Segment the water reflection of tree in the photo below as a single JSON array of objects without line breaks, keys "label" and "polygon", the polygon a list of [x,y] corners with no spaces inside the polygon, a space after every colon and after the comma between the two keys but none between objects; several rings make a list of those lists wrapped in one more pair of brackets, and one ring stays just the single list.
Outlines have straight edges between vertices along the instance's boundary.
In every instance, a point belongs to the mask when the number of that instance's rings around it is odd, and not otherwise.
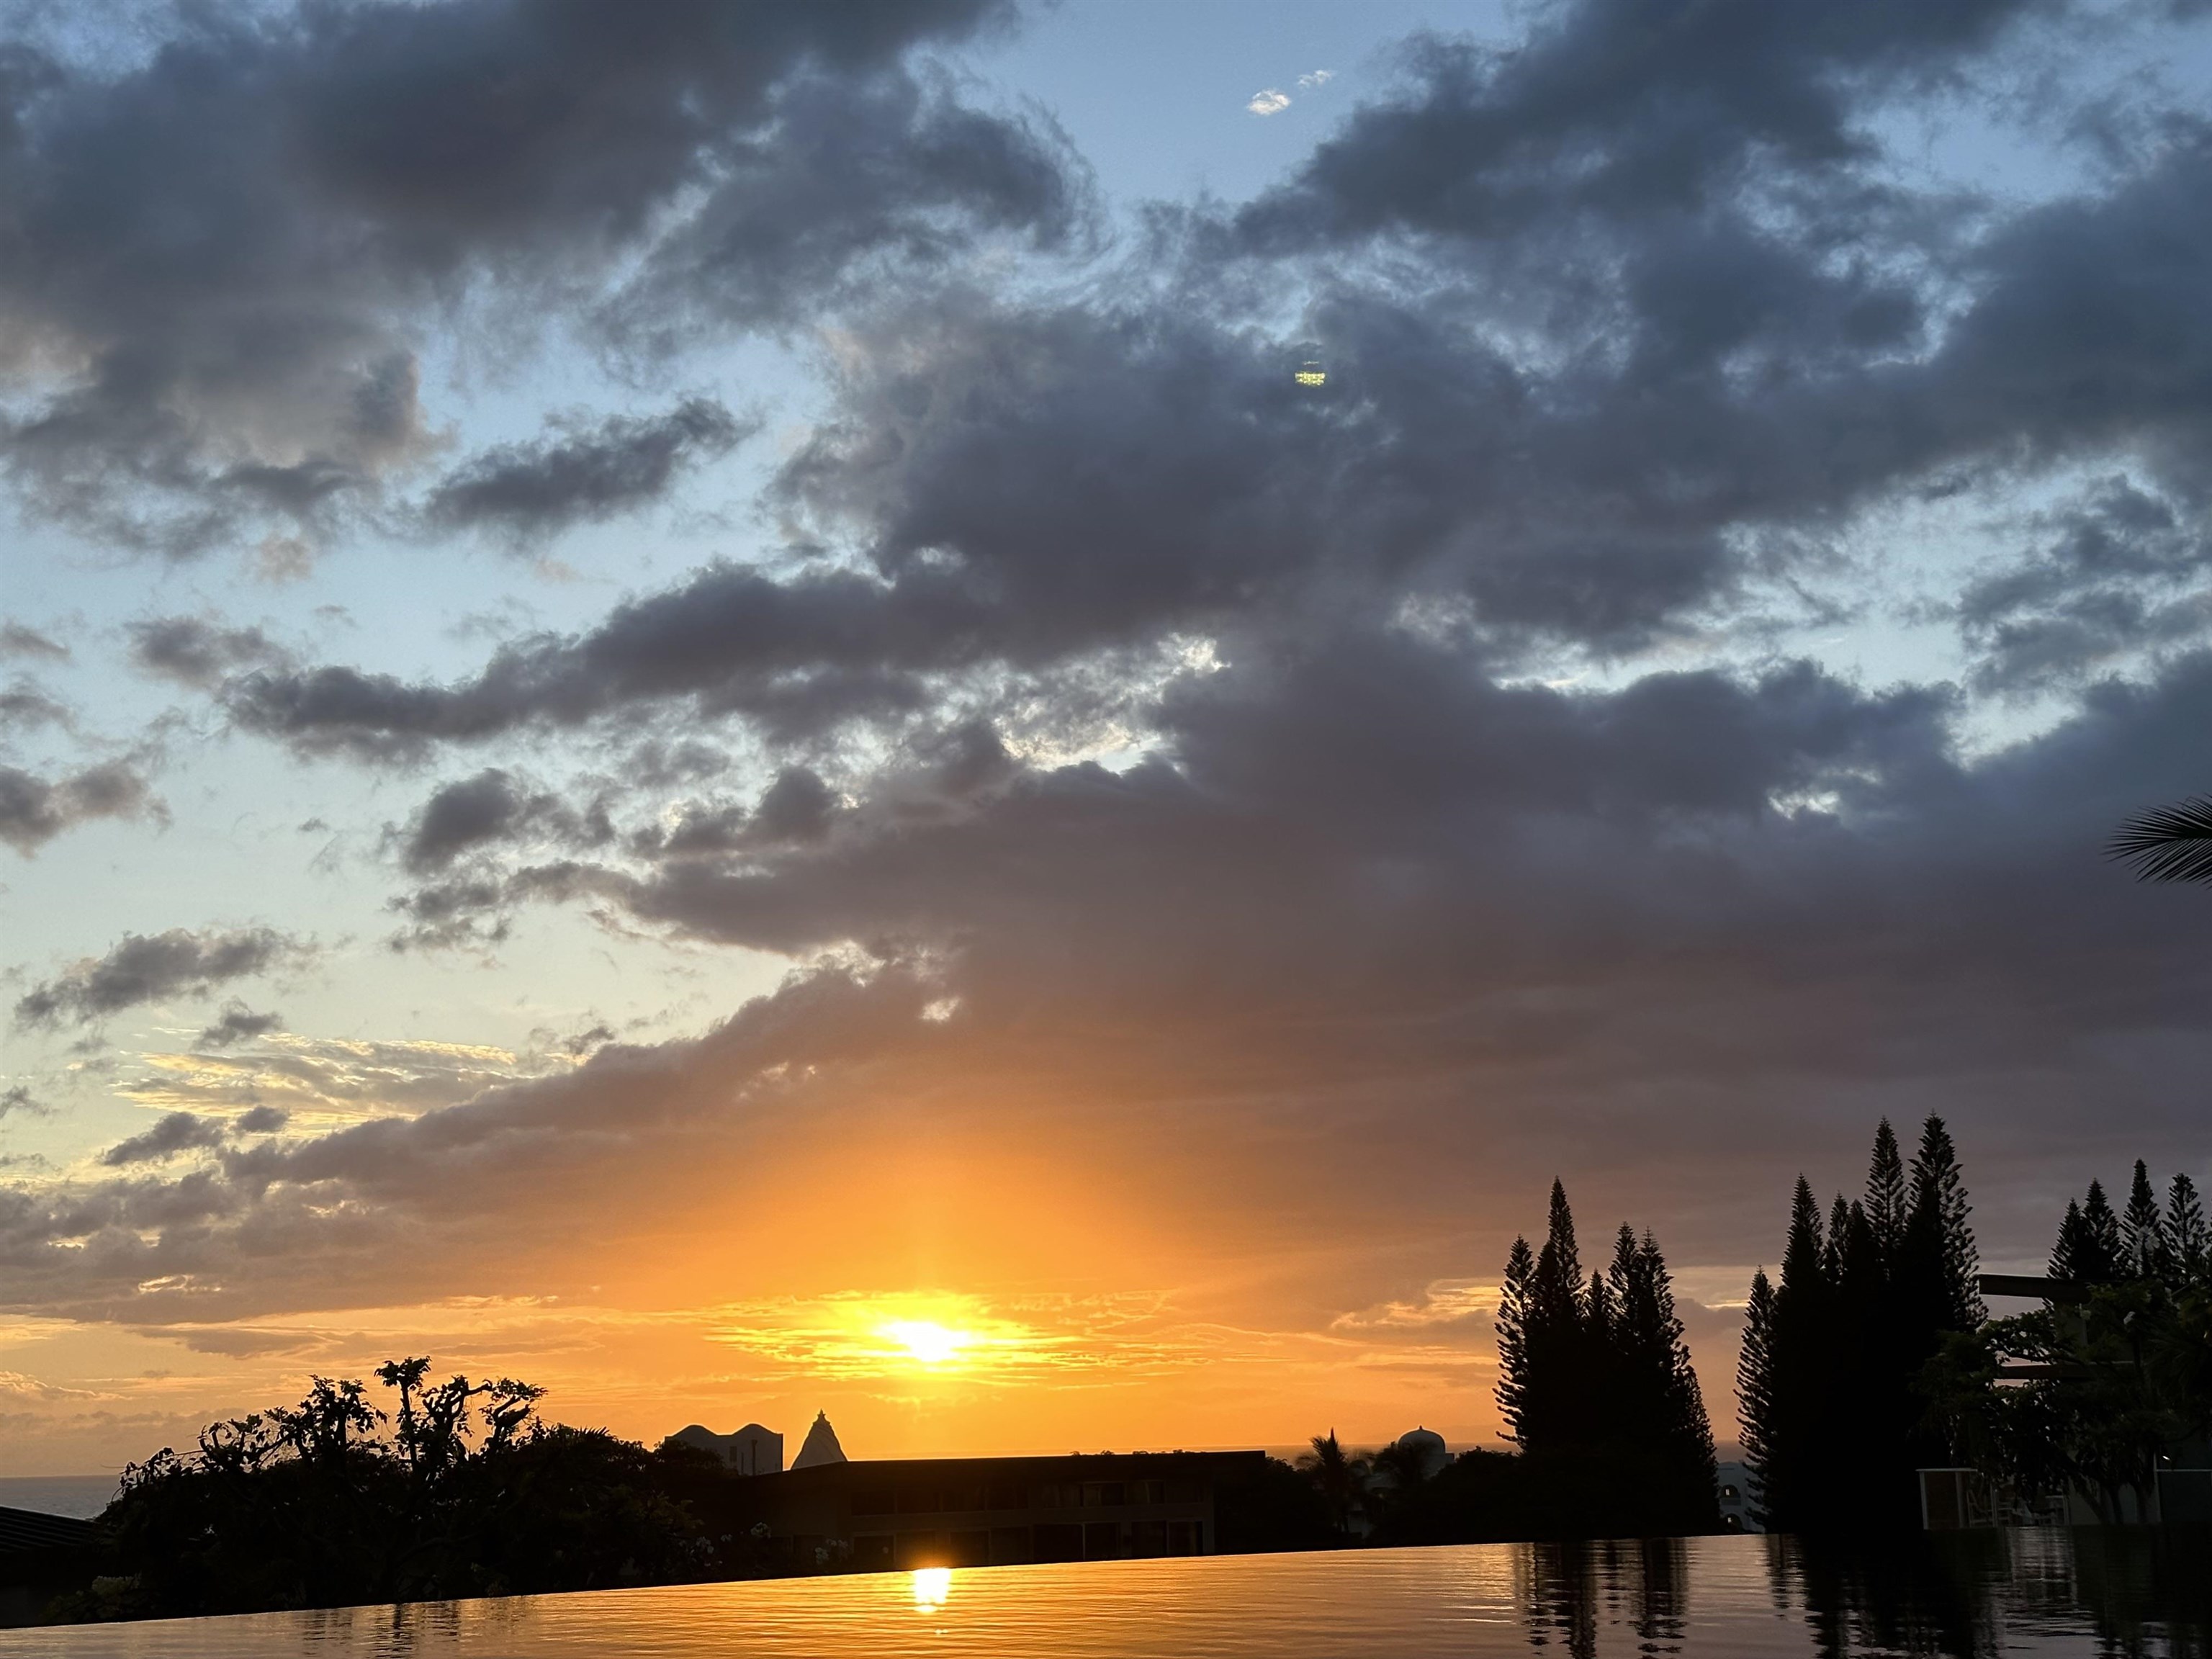
[{"label": "water reflection of tree", "polygon": [[2186,1659],[2212,1652],[2212,1531],[2200,1526],[2077,1528],[2067,1534],[2073,1571],[2070,1590],[2074,1604],[2090,1614],[2106,1650],[2128,1655],[2156,1652]]},{"label": "water reflection of tree", "polygon": [[1573,1659],[1589,1659],[1596,1654],[1599,1625],[1626,1622],[1638,1636],[1639,1652],[1656,1654],[1680,1652],[1687,1605],[1686,1547],[1680,1540],[1661,1539],[1627,1543],[1568,1541],[1524,1545],[1516,1556],[1516,1595],[1519,1614],[1532,1646],[1564,1645]]},{"label": "water reflection of tree", "polygon": [[1966,1656],[1996,1652],[2006,1626],[2094,1629],[2102,1651],[2122,1655],[2157,1653],[2190,1659],[2212,1652],[2212,1577],[2203,1571],[2212,1544],[2203,1528],[2139,1527],[1983,1530],[1921,1536],[1882,1545],[1777,1536],[1765,1539],[1768,1571],[1778,1604],[1799,1606],[1822,1654],[1879,1651]]},{"label": "water reflection of tree", "polygon": [[1969,1659],[1996,1650],[1998,1588],[2011,1582],[2011,1565],[2003,1534],[1993,1532],[1914,1537],[1889,1546],[1873,1546],[1866,1540],[1771,1536],[1766,1540],[1767,1565],[1778,1599],[1800,1606],[1820,1653],[1838,1656],[1868,1650],[1949,1656]]}]

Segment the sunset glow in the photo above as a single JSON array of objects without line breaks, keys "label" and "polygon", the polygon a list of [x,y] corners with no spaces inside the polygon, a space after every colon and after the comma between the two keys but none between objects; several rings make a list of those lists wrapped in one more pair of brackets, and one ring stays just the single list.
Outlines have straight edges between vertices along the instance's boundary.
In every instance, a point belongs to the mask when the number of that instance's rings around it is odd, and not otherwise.
[{"label": "sunset glow", "polygon": [[878,6],[534,6],[496,0],[13,7],[0,240],[0,1413],[10,1476],[106,1473],[403,1356],[544,1388],[544,1416],[654,1446],[679,1431],[872,1459],[1386,1443],[1419,1424],[1460,1448],[1505,1446],[1498,1329],[1555,1177],[1585,1220],[1579,1277],[1650,1231],[1717,1441],[1729,1444],[1753,1273],[1778,1266],[1790,1193],[1858,1191],[1871,1124],[1941,1109],[1970,1175],[1978,1261],[2008,1275],[2050,1260],[2054,1183],[2204,1166],[2208,895],[2148,888],[2100,850],[2127,815],[2212,789],[2212,9],[2033,3],[1833,8],[1849,24],[1739,26],[1774,9],[1637,0],[1149,7],[965,0]]},{"label": "sunset glow", "polygon": [[916,1362],[929,1367],[940,1366],[954,1359],[963,1350],[979,1340],[972,1333],[955,1331],[930,1321],[894,1321],[880,1328],[881,1334],[902,1346]]}]

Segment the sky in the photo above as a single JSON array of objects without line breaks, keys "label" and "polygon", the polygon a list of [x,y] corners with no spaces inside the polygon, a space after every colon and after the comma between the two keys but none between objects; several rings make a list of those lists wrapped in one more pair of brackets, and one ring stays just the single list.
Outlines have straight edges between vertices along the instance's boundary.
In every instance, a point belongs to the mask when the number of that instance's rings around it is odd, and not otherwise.
[{"label": "sky", "polygon": [[1749,1274],[1778,1257],[1792,1183],[1855,1189],[1876,1121],[1950,1123],[1990,1269],[2039,1267],[2067,1196],[2133,1164],[2209,1180],[2206,895],[2137,884],[2102,848],[2129,813],[2212,788],[2212,10],[2187,0],[1307,3],[439,4],[15,5],[0,11],[0,1474],[97,1473],[396,1354],[547,1385],[549,1414],[653,1441],[691,1421],[800,1433],[824,1409],[855,1456],[1382,1441],[1416,1425],[1496,1445],[1492,1316],[1504,1252],[1564,1179],[1593,1257],[1623,1223],[1660,1239],[1721,1439]]}]

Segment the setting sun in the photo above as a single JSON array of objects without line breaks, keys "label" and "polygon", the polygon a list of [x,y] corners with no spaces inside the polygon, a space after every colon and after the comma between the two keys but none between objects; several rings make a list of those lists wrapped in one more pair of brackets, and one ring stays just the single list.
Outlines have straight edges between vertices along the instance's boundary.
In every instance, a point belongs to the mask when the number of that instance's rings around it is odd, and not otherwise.
[{"label": "setting sun", "polygon": [[879,1334],[899,1344],[914,1360],[926,1366],[936,1367],[953,1359],[978,1340],[973,1333],[953,1330],[933,1321],[892,1321],[881,1327]]}]

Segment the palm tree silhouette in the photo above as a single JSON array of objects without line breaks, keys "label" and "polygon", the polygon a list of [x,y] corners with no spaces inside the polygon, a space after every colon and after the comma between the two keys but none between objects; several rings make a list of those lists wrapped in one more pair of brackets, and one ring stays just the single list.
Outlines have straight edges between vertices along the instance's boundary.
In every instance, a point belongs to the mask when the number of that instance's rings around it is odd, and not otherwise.
[{"label": "palm tree silhouette", "polygon": [[2126,821],[2106,844],[2106,856],[2129,864],[2142,881],[2212,883],[2212,797],[2194,797],[2178,804],[2151,808]]},{"label": "palm tree silhouette", "polygon": [[1365,1492],[1367,1466],[1364,1460],[1348,1455],[1332,1429],[1326,1436],[1314,1436],[1310,1443],[1312,1450],[1299,1455],[1297,1464],[1322,1496],[1334,1529],[1341,1534],[1350,1532],[1352,1520]]}]

